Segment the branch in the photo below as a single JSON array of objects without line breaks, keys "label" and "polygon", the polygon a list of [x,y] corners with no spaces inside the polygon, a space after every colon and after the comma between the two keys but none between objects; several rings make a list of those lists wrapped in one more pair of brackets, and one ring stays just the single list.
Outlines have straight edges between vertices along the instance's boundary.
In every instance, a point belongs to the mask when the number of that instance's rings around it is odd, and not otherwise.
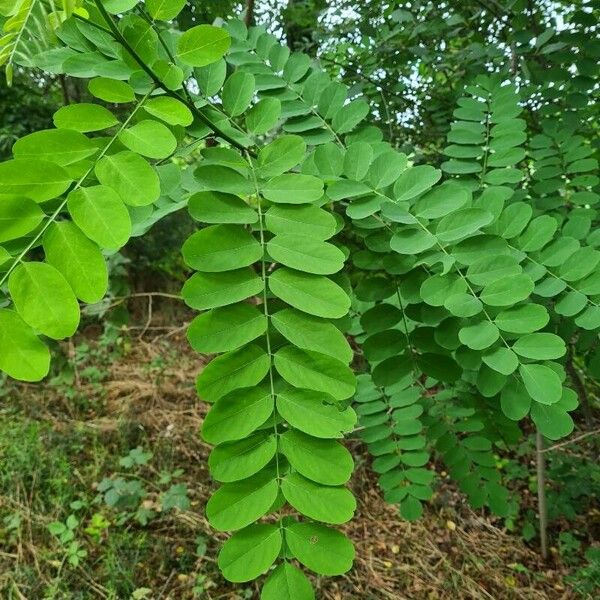
[{"label": "branch", "polygon": [[564,446],[572,444],[590,436],[600,434],[600,428],[595,430],[586,432],[577,436],[574,438],[567,440],[544,449],[539,452],[543,453],[555,450]]},{"label": "branch", "polygon": [[245,13],[244,22],[248,28],[254,24],[254,12],[255,0],[247,0],[246,8]]}]

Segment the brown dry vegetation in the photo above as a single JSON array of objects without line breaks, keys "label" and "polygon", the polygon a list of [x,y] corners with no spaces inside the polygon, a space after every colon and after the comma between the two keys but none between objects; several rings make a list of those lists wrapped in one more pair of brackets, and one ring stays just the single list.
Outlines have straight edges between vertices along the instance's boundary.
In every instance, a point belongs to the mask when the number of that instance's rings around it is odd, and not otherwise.
[{"label": "brown dry vegetation", "polygon": [[[196,396],[192,383],[203,361],[188,349],[181,331],[132,343],[125,355],[110,364],[102,385],[82,383],[79,373],[75,378],[79,393],[91,400],[86,414],[74,410],[58,388],[20,385],[7,395],[30,418],[47,421],[55,431],[67,437],[83,429],[94,432],[109,449],[123,428],[143,431],[146,447],[157,452],[168,446],[174,465],[183,468],[192,503],[191,510],[173,513],[151,522],[146,528],[150,540],[160,540],[162,551],[146,554],[133,575],[137,586],[150,589],[146,598],[181,600],[202,597],[208,600],[258,598],[258,588],[233,587],[222,579],[214,563],[222,536],[212,531],[203,514],[203,507],[214,486],[206,466],[209,448],[197,434],[207,407]],[[356,517],[345,529],[358,549],[355,567],[346,577],[317,579],[318,597],[327,600],[557,599],[575,598],[563,580],[565,571],[557,562],[545,566],[536,552],[516,536],[502,530],[496,522],[469,509],[450,484],[444,484],[420,521],[410,524],[399,519],[395,508],[383,502],[374,478],[367,469],[368,457],[361,443],[353,439],[349,442],[358,465],[352,483],[360,507]],[[8,590],[5,597],[38,600],[15,582],[20,565],[34,565],[37,576],[50,582],[56,573],[38,547],[35,527],[53,520],[50,515],[35,514],[32,488],[12,497],[0,496],[0,507],[10,505],[24,514],[28,532],[17,546],[0,555],[0,589]],[[113,598],[96,572],[79,568],[64,576],[78,579],[69,586],[75,595],[56,598]],[[198,535],[207,538],[206,554],[182,566],[176,559],[191,550]],[[203,595],[193,595],[192,591],[197,573],[205,574]],[[102,552],[101,545],[90,549],[91,557]],[[73,457],[73,461],[85,460],[86,448],[81,448],[82,456]]]}]

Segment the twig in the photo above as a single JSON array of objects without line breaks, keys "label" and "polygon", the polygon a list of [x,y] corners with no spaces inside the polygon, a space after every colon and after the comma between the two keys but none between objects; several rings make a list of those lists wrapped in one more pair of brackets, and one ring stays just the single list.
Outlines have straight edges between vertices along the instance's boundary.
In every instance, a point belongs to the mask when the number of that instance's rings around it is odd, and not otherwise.
[{"label": "twig", "polygon": [[142,329],[138,337],[138,339],[143,337],[146,332],[150,326],[152,320],[153,312],[153,298],[152,294],[147,296],[148,300],[148,317],[144,327]]},{"label": "twig", "polygon": [[581,440],[587,437],[600,434],[600,428],[595,430],[586,432],[577,436],[576,437],[562,442],[541,450],[540,452],[543,453],[555,450],[562,447],[566,446]]},{"label": "twig", "polygon": [[[111,303],[103,310],[109,310],[133,298],[150,297],[160,297],[183,301],[182,297],[179,295],[167,293],[159,292],[141,292],[123,296],[116,296],[111,299]],[[92,310],[94,305],[87,305],[83,310],[87,309]]]},{"label": "twig", "polygon": [[254,10],[255,0],[247,0],[244,18],[244,22],[248,28],[254,24]]},{"label": "twig", "polygon": [[576,390],[581,406],[586,425],[588,428],[592,426],[592,417],[588,395],[584,385],[575,367],[573,360],[573,350],[571,345],[569,345],[567,359],[565,364],[565,368]]}]

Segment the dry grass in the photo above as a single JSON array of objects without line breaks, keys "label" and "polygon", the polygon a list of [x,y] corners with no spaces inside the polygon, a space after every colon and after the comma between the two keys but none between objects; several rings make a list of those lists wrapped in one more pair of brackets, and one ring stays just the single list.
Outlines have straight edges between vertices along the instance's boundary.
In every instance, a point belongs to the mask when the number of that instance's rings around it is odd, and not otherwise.
[{"label": "dry grass", "polygon": [[[364,448],[358,441],[350,441],[358,466],[352,482],[359,506],[356,518],[344,528],[356,545],[357,555],[354,569],[345,577],[316,579],[317,598],[329,600],[421,600],[493,599],[554,600],[574,598],[562,581],[563,572],[544,566],[537,554],[517,537],[502,530],[491,520],[470,510],[450,486],[440,491],[419,522],[407,523],[398,518],[396,509],[383,501],[373,477],[367,469],[368,459]],[[197,434],[207,407],[198,400],[192,382],[204,361],[188,349],[181,333],[170,336],[156,338],[151,342],[136,343],[127,356],[111,365],[109,375],[100,387],[81,385],[83,393],[103,395],[103,410],[85,420],[67,413],[64,402],[49,389],[37,391],[29,385],[21,387],[21,397],[35,398],[38,393],[43,400],[42,417],[52,421],[53,427],[66,433],[72,428],[85,427],[109,435],[127,422],[145,430],[151,445],[167,440],[175,451],[175,462],[185,468],[187,484],[191,491],[192,509],[152,524],[152,535],[159,536],[176,554],[182,545],[191,544],[199,533],[209,540],[206,556],[197,559],[192,572],[208,573],[204,598],[208,600],[240,600],[240,590],[221,579],[214,563],[221,535],[215,535],[203,515],[203,506],[214,486],[205,467],[210,447],[202,442]],[[160,567],[163,557],[157,556],[148,564],[140,565],[139,584],[152,589],[151,599],[183,600],[192,598],[193,576],[174,569],[168,572]],[[80,584],[89,598],[108,598],[101,581],[94,581],[94,573],[82,573]],[[256,585],[253,595],[244,597],[259,598]],[[28,556],[36,556],[34,548]]]}]

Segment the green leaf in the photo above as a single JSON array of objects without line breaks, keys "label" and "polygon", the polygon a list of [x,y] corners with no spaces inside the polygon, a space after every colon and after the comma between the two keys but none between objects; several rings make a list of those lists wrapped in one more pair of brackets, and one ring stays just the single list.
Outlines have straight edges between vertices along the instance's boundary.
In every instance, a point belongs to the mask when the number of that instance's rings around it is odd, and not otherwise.
[{"label": "green leaf", "polygon": [[562,280],[569,282],[577,281],[594,271],[600,260],[600,252],[590,247],[586,246],[577,250],[561,265],[559,273]]},{"label": "green leaf", "polygon": [[132,8],[137,4],[139,0],[104,0],[103,3],[105,7],[108,12],[113,14],[117,14],[128,11]]},{"label": "green leaf", "polygon": [[124,151],[117,154],[103,157],[95,166],[95,174],[101,184],[114,189],[124,203],[133,206],[144,206],[154,203],[160,196],[160,182],[157,172],[138,154],[128,151]]},{"label": "green leaf", "polygon": [[473,234],[493,221],[493,215],[489,212],[485,210],[477,208],[464,208],[443,217],[439,223],[436,230],[436,235],[439,240],[443,242],[450,242],[457,241],[465,237]]},{"label": "green leaf", "polygon": [[0,243],[20,238],[35,229],[42,221],[44,217],[44,213],[34,201],[28,198],[13,196],[4,196],[0,198]]},{"label": "green leaf", "polygon": [[246,438],[236,441],[219,444],[210,454],[208,462],[212,477],[221,482],[230,482],[245,479],[256,473],[265,467],[275,455],[277,448],[277,439],[273,432],[265,431],[260,431]]},{"label": "green leaf", "polygon": [[279,489],[279,484],[276,478],[276,473],[274,469],[266,469],[244,480],[222,485],[212,496],[209,500],[206,507],[206,514],[211,526],[220,531],[228,531],[240,529],[251,524],[265,515],[276,500]]},{"label": "green leaf", "polygon": [[525,417],[529,413],[532,403],[531,398],[523,383],[516,378],[511,378],[502,389],[500,398],[502,411],[510,420],[518,421]]},{"label": "green leaf", "polygon": [[308,175],[288,173],[273,178],[262,186],[261,192],[264,197],[272,202],[284,204],[297,204],[310,203],[320,199],[323,195],[323,182],[318,178]]},{"label": "green leaf", "polygon": [[549,321],[549,315],[545,307],[537,304],[525,304],[527,305],[517,306],[501,312],[496,316],[495,321],[496,325],[503,331],[516,334],[524,334],[536,331],[546,326]]},{"label": "green leaf", "polygon": [[47,263],[35,262],[21,262],[12,272],[8,280],[8,288],[13,300],[16,310],[27,324],[54,339],[63,339],[74,334],[79,324],[80,316],[79,305],[67,281],[59,271]]},{"label": "green leaf", "polygon": [[249,389],[238,389],[219,399],[210,410],[205,419],[201,429],[202,437],[209,443],[216,444],[243,439],[258,428],[269,418],[273,411],[274,402],[269,389],[265,387],[256,387]]},{"label": "green leaf", "polygon": [[366,176],[373,158],[373,149],[371,145],[366,142],[356,142],[348,146],[344,159],[343,172],[346,177],[351,180],[360,181]]},{"label": "green leaf", "polygon": [[266,178],[280,175],[288,171],[300,163],[303,159],[306,152],[306,144],[300,136],[294,135],[283,135],[261,149],[258,156],[258,166],[261,176]]},{"label": "green leaf", "polygon": [[574,316],[581,312],[588,304],[588,300],[585,295],[577,291],[574,290],[564,295],[554,306],[554,311],[558,314],[564,316]]},{"label": "green leaf", "polygon": [[268,570],[280,553],[282,542],[280,529],[277,525],[263,524],[254,524],[234,534],[223,546],[218,557],[218,566],[227,580],[234,582],[245,582],[255,579]]},{"label": "green leaf", "polygon": [[496,371],[504,375],[510,375],[517,369],[519,362],[517,356],[510,349],[503,347],[499,347],[489,351],[482,357],[483,362]]},{"label": "green leaf", "polygon": [[332,214],[316,206],[306,205],[282,205],[272,207],[266,212],[265,219],[266,226],[273,234],[283,234],[294,233],[300,235],[306,235],[316,239],[324,240],[333,236],[336,231],[336,221]]},{"label": "green leaf", "polygon": [[531,221],[524,233],[518,238],[516,244],[518,248],[525,252],[531,252],[542,249],[553,237],[558,227],[557,219],[549,215],[541,215]]},{"label": "green leaf", "polygon": [[16,312],[3,308],[0,311],[0,370],[5,372],[9,376],[17,380],[33,382],[42,380],[49,373],[50,359],[50,353],[48,349],[39,339],[31,329]]},{"label": "green leaf", "polygon": [[420,369],[427,375],[435,379],[452,383],[459,379],[462,371],[456,362],[451,357],[438,354],[428,353],[423,353],[419,358],[417,362]]},{"label": "green leaf", "polygon": [[407,161],[406,155],[393,151],[388,151],[381,154],[375,159],[369,168],[368,177],[370,182],[374,189],[382,189],[394,183],[401,173],[406,169]]},{"label": "green leaf", "polygon": [[309,389],[329,394],[337,400],[345,400],[353,395],[356,387],[355,379],[352,370],[343,363],[332,357],[313,351],[301,350],[292,346],[286,346],[277,351],[274,357],[274,365],[278,372],[287,382],[296,387]]},{"label": "green leaf", "polygon": [[145,119],[126,129],[120,132],[118,137],[121,143],[130,150],[147,157],[155,159],[163,159],[169,157],[175,150],[177,146],[177,142],[175,137],[167,127],[161,123],[152,119]]},{"label": "green leaf", "polygon": [[313,350],[333,357],[346,364],[350,363],[353,357],[353,351],[345,337],[337,327],[329,322],[289,308],[277,312],[271,315],[271,323],[287,340],[297,347],[307,350]]},{"label": "green leaf", "polygon": [[222,86],[225,80],[227,71],[227,64],[224,59],[220,59],[208,65],[195,69],[194,72],[200,88],[206,97],[211,97],[218,93]]},{"label": "green leaf", "polygon": [[492,306],[510,306],[528,298],[534,287],[533,281],[526,275],[520,274],[499,279],[485,286],[480,295],[480,299],[486,304]]},{"label": "green leaf", "polygon": [[235,389],[255,386],[260,383],[267,374],[270,366],[270,357],[260,346],[252,344],[239,349],[223,354],[211,361],[201,372],[196,381],[196,388],[199,396],[208,402],[214,402]]},{"label": "green leaf", "polygon": [[398,308],[392,304],[382,303],[374,306],[362,314],[360,321],[366,333],[371,334],[382,332],[391,328],[402,320],[403,312]]},{"label": "green leaf", "polygon": [[249,131],[258,135],[266,133],[275,127],[281,116],[281,102],[276,98],[266,97],[262,99],[247,112],[245,119],[246,127]]},{"label": "green leaf", "polygon": [[505,239],[511,239],[520,234],[527,225],[533,212],[532,206],[523,202],[516,202],[507,206],[502,212],[498,220],[494,225],[494,230]]},{"label": "green leaf", "polygon": [[7,268],[7,264],[10,260],[12,263],[12,258],[13,258],[9,252],[4,248],[0,246],[0,266],[5,269]]},{"label": "green leaf", "polygon": [[492,345],[499,337],[499,331],[497,326],[486,320],[484,320],[461,328],[458,335],[460,342],[474,350],[482,350]]},{"label": "green leaf", "polygon": [[148,11],[154,20],[160,20],[169,21],[173,19],[179,14],[186,4],[186,0],[144,0]]},{"label": "green leaf", "polygon": [[264,585],[261,595],[261,600],[315,600],[315,595],[309,580],[300,570],[288,562],[284,562],[277,567],[269,576]]},{"label": "green leaf", "polygon": [[524,336],[518,339],[513,346],[513,349],[517,354],[526,358],[540,360],[548,360],[560,358],[566,353],[566,349],[564,341],[556,335],[551,333],[534,333]]},{"label": "green leaf", "polygon": [[88,84],[88,90],[91,95],[106,102],[115,104],[128,103],[135,101],[135,93],[132,87],[124,81],[102,77],[99,77],[91,80]]},{"label": "green leaf", "polygon": [[556,403],[561,399],[562,393],[562,384],[560,379],[556,372],[548,366],[536,364],[523,364],[518,368],[527,391],[533,400],[539,403],[549,405]]},{"label": "green leaf", "polygon": [[281,484],[282,492],[289,504],[303,515],[315,520],[332,524],[341,524],[351,520],[356,509],[356,502],[351,492],[343,487],[333,487],[316,484],[296,473],[290,473],[283,479]]},{"label": "green leaf", "polygon": [[258,213],[240,198],[234,195],[220,192],[206,191],[204,192],[199,192],[191,196],[188,203],[188,209],[192,217],[196,220],[205,223],[211,223],[252,224],[258,221]]},{"label": "green leaf", "polygon": [[469,317],[474,316],[482,311],[483,306],[480,300],[469,293],[459,293],[457,294],[453,294],[447,297],[444,302],[444,306],[448,309],[451,314],[458,317]]},{"label": "green leaf", "polygon": [[344,156],[342,150],[333,142],[328,143],[317,146],[313,155],[314,164],[320,176],[326,179],[335,178],[342,174],[343,160]]},{"label": "green leaf", "polygon": [[339,82],[335,81],[330,83],[323,90],[318,99],[318,105],[317,112],[326,119],[331,119],[338,111],[342,109],[347,98],[347,90],[346,86]]},{"label": "green leaf", "polygon": [[432,306],[442,306],[446,298],[454,294],[466,292],[467,287],[463,279],[453,274],[447,275],[434,275],[429,277],[421,284],[420,291],[421,300]]},{"label": "green leaf", "polygon": [[[162,83],[164,88],[171,90],[177,90],[181,88],[185,77],[183,69],[177,65],[164,59],[158,59],[152,66],[157,77]],[[155,50],[153,47],[151,51],[153,54]]]},{"label": "green leaf", "polygon": [[235,71],[225,82],[222,92],[222,102],[224,111],[231,116],[237,116],[243,113],[248,107],[254,95],[255,89],[255,79],[252,74],[242,71]]},{"label": "green leaf", "polygon": [[384,387],[396,384],[409,374],[414,367],[414,363],[407,354],[395,356],[384,360],[375,367],[372,372],[374,382],[378,385]]},{"label": "green leaf", "polygon": [[327,194],[330,199],[335,201],[346,199],[373,193],[371,187],[364,183],[345,179],[340,179],[328,185]]},{"label": "green leaf", "polygon": [[522,268],[513,256],[503,255],[495,255],[493,256],[485,256],[474,262],[470,265],[467,271],[467,276],[470,281],[476,285],[485,286],[501,278],[521,274]]},{"label": "green leaf", "polygon": [[251,181],[234,169],[218,165],[200,165],[194,173],[196,179],[209,190],[231,194],[249,195],[255,193],[255,188]]},{"label": "green leaf", "polygon": [[436,219],[447,215],[465,206],[471,200],[471,194],[468,189],[455,182],[446,182],[422,196],[417,202],[415,206],[414,212],[417,217],[429,219]]},{"label": "green leaf", "polygon": [[89,103],[79,103],[62,107],[54,114],[53,119],[54,123],[57,128],[72,130],[83,133],[99,131],[115,126],[119,123],[118,119],[113,114],[113,113],[101,105]]},{"label": "green leaf", "polygon": [[79,299],[89,304],[95,303],[101,300],[107,292],[108,286],[108,272],[105,260],[98,246],[87,238],[76,225],[68,221],[54,222],[46,231],[43,238],[43,246],[47,262],[56,268],[65,278]]},{"label": "green leaf", "polygon": [[288,548],[294,557],[305,566],[318,574],[332,576],[344,574],[351,569],[355,554],[352,544],[343,534],[331,528],[322,525],[311,523],[294,523],[285,527],[285,537]]},{"label": "green leaf", "polygon": [[72,182],[72,177],[59,165],[44,160],[22,159],[16,159],[0,163],[0,194],[7,195],[23,196],[31,199],[39,203],[58,197],[69,188]]},{"label": "green leaf", "polygon": [[531,408],[531,417],[541,434],[552,440],[556,440],[568,436],[574,429],[574,424],[573,420],[569,414],[559,406],[555,405],[549,406],[542,404],[534,403]]},{"label": "green leaf", "polygon": [[214,225],[203,228],[190,236],[183,245],[182,251],[185,262],[191,267],[202,272],[216,272],[229,271],[248,266],[260,260],[263,254],[263,247],[243,226],[227,224],[225,225]]},{"label": "green leaf", "polygon": [[217,61],[223,57],[229,49],[231,42],[230,34],[222,28],[216,27],[209,25],[203,24],[191,28],[184,33],[179,39],[177,47],[177,59],[187,65],[195,67],[202,67],[208,65]]},{"label": "green leaf", "polygon": [[169,96],[159,96],[148,100],[144,105],[144,110],[151,115],[173,126],[178,125],[186,127],[192,124],[193,120],[193,115],[189,108],[184,104],[178,100]]},{"label": "green leaf", "polygon": [[246,268],[233,271],[218,273],[196,273],[183,285],[182,295],[187,305],[198,310],[203,310],[236,303],[258,294],[263,291],[263,281],[252,269]]},{"label": "green leaf", "polygon": [[267,250],[270,256],[277,262],[300,271],[322,275],[333,274],[341,270],[344,266],[345,254],[334,245],[303,235],[289,234],[274,236],[267,244]]},{"label": "green leaf", "polygon": [[279,268],[269,276],[269,288],[274,295],[295,308],[312,315],[325,318],[340,318],[346,315],[350,306],[350,299],[341,287],[326,277],[302,273],[284,268]]},{"label": "green leaf", "polygon": [[91,140],[81,133],[67,129],[50,129],[33,133],[23,137],[16,142],[13,147],[13,152],[15,159],[28,160],[46,160],[63,167],[71,165],[98,153],[98,148]]},{"label": "green leaf", "polygon": [[351,475],[354,463],[350,454],[346,448],[336,441],[328,439],[318,439],[294,430],[288,430],[280,438],[280,450],[286,457],[294,469],[307,478],[324,485],[341,485],[347,482]]},{"label": "green leaf", "polygon": [[251,304],[239,303],[220,308],[216,308],[198,316],[193,320],[188,329],[187,336],[192,347],[199,353],[210,354],[234,350],[250,342],[267,331],[267,320],[264,314]]},{"label": "green leaf", "polygon": [[401,174],[394,185],[394,198],[395,202],[400,202],[411,199],[427,190],[437,183],[441,177],[441,171],[428,165],[420,165],[408,169]]},{"label": "green leaf", "polygon": [[100,247],[112,250],[117,250],[125,245],[131,235],[132,226],[130,217],[127,209],[117,193],[109,187],[100,185],[84,188],[80,188],[70,193],[68,197],[67,207],[74,221],[87,237],[97,243]]},{"label": "green leaf", "polygon": [[289,424],[303,432],[318,438],[342,438],[344,432],[353,430],[357,418],[355,412],[349,407],[342,409],[335,405],[335,400],[331,397],[328,403],[328,396],[311,390],[287,388],[278,393],[276,402],[278,412]]},{"label": "green leaf", "polygon": [[412,521],[416,521],[422,516],[423,512],[423,508],[422,504],[418,499],[414,497],[409,495],[403,499],[400,503],[400,514],[402,518],[410,522]]},{"label": "green leaf", "polygon": [[293,83],[301,79],[306,73],[310,67],[311,59],[308,55],[298,52],[294,52],[288,59],[283,69],[283,77],[291,83]]},{"label": "green leaf", "polygon": [[335,112],[332,122],[333,129],[339,134],[347,133],[355,128],[368,114],[370,110],[369,103],[363,99],[359,98],[345,105]]},{"label": "green leaf", "polygon": [[587,330],[594,330],[600,327],[600,308],[597,306],[589,306],[581,315],[576,318],[575,322],[577,326]]},{"label": "green leaf", "polygon": [[394,233],[390,241],[390,245],[391,249],[400,254],[409,255],[417,254],[434,246],[437,241],[435,236],[425,229],[407,227],[403,227]]}]

